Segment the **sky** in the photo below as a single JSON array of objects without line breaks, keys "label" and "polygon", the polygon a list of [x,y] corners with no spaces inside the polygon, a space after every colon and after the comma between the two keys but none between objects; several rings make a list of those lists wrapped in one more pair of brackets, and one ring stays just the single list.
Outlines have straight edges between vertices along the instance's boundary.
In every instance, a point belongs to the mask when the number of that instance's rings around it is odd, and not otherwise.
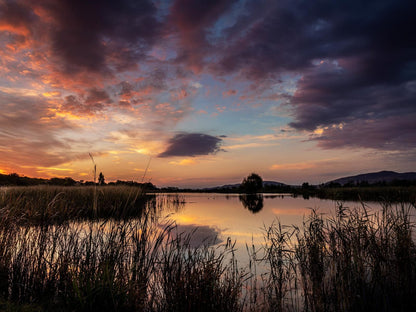
[{"label": "sky", "polygon": [[403,172],[415,171],[416,153],[416,2],[403,0],[358,1],[308,0],[170,0],[90,0],[0,0],[0,174],[16,173],[32,177],[69,177],[85,181],[93,179],[92,155],[99,171],[103,172],[107,182],[118,180],[149,181],[158,186],[203,187],[239,182],[252,171],[260,174],[263,178],[290,184],[321,183],[344,176],[383,170]]}]

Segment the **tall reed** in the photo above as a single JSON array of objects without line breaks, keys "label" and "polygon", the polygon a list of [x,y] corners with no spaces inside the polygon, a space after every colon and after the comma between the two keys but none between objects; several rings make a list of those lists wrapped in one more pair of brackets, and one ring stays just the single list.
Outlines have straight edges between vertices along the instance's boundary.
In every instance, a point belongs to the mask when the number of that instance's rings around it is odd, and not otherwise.
[{"label": "tall reed", "polygon": [[369,212],[366,206],[350,209],[340,204],[335,216],[325,219],[313,211],[302,232],[298,233],[296,252],[303,290],[305,311],[410,311],[416,308],[415,296],[416,268],[416,252],[410,218],[414,206],[402,204],[393,206],[385,202],[380,212]]},{"label": "tall reed", "polygon": [[19,306],[26,305],[39,306],[48,311],[191,311],[198,306],[202,311],[236,311],[239,306],[239,296],[241,288],[239,272],[232,253],[233,245],[229,242],[219,249],[212,249],[206,245],[196,247],[189,244],[190,237],[177,232],[174,224],[170,221],[159,223],[151,211],[147,211],[138,218],[117,220],[72,222],[16,227],[6,227],[7,222],[14,222],[10,218],[2,219],[0,229],[0,275],[5,277],[0,285],[0,299]]},{"label": "tall reed", "polygon": [[97,172],[97,167],[94,159],[92,154],[90,152],[89,155],[93,164],[93,178],[94,188],[93,205],[93,210],[96,215],[97,213],[97,206],[98,208],[97,199],[97,184],[96,180]]},{"label": "tall reed", "polygon": [[[416,250],[412,216],[415,212],[415,205],[385,203],[380,211],[371,211],[364,205],[352,209],[338,203],[334,215],[324,215],[313,209],[301,228],[284,226],[277,221],[264,230],[264,244],[262,249],[248,248],[251,259],[248,267],[240,268],[235,255],[235,244],[229,239],[223,244],[207,241],[199,246],[191,245],[192,234],[180,233],[172,221],[159,219],[156,206],[146,206],[133,218],[129,218],[131,205],[122,200],[139,199],[127,192],[117,198],[116,193],[98,194],[113,204],[98,200],[98,213],[110,213],[116,216],[111,218],[66,219],[57,215],[71,216],[72,205],[81,203],[78,189],[69,188],[71,196],[61,190],[47,191],[45,196],[49,200],[43,200],[35,193],[40,189],[29,189],[18,196],[14,193],[2,193],[0,227],[0,307],[38,309],[48,311],[310,311],[414,311],[416,307]],[[61,222],[46,222],[46,218],[54,218]],[[43,222],[28,222],[32,217]],[[105,204],[112,208],[104,211]],[[22,206],[28,210],[21,214]],[[91,201],[93,197],[84,195]]]}]

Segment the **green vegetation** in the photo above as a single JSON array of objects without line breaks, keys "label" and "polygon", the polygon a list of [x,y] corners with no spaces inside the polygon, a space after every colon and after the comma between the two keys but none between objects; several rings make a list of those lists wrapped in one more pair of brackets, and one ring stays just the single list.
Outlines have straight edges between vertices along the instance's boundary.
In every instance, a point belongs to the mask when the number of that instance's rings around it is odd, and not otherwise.
[{"label": "green vegetation", "polygon": [[[37,187],[33,188],[2,188],[0,212],[0,309],[7,311],[393,311],[414,311],[416,307],[416,248],[411,217],[415,212],[415,205],[384,203],[380,212],[370,212],[364,205],[351,209],[339,204],[333,216],[323,216],[313,209],[301,228],[284,226],[277,222],[264,230],[264,245],[262,249],[247,248],[251,259],[249,265],[243,268],[238,265],[233,242],[229,240],[219,246],[208,242],[198,247],[191,245],[192,234],[181,234],[170,220],[158,220],[158,206],[144,199],[144,194],[131,187],[97,187],[97,211],[93,211],[93,188],[84,187],[74,188]],[[74,212],[81,203],[83,213]],[[141,212],[134,215],[130,212],[137,208]]]}]

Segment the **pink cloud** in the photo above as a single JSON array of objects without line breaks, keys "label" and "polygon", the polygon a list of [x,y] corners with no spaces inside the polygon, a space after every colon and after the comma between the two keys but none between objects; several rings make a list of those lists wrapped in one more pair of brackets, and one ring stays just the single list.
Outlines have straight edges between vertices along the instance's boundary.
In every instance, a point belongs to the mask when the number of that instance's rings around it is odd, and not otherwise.
[{"label": "pink cloud", "polygon": [[223,92],[223,97],[227,97],[232,96],[237,94],[237,90],[233,89],[228,90]]}]

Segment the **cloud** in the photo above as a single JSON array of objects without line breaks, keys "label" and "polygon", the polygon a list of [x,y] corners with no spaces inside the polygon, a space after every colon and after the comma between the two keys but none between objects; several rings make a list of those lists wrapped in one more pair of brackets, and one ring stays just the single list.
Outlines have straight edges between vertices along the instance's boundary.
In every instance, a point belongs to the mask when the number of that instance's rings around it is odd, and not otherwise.
[{"label": "cloud", "polygon": [[69,112],[73,114],[86,115],[94,115],[104,110],[106,106],[113,103],[113,102],[106,91],[93,88],[87,91],[87,93],[80,96],[70,95],[65,97],[64,103],[61,107],[61,110]]},{"label": "cloud", "polygon": [[[408,0],[352,1],[347,2],[290,0],[275,1],[175,0],[168,3],[148,0],[96,1],[68,0],[0,1],[0,87],[7,95],[1,94],[2,141],[4,153],[24,155],[28,162],[35,163],[29,152],[35,149],[41,165],[57,164],[68,158],[62,151],[69,146],[67,138],[74,134],[61,134],[76,124],[81,128],[87,122],[83,115],[89,120],[107,120],[99,135],[142,152],[158,154],[163,141],[181,120],[183,129],[191,124],[185,116],[227,111],[227,119],[242,113],[244,107],[261,105],[266,111],[261,117],[280,124],[287,121],[296,135],[310,133],[309,139],[324,149],[355,148],[369,148],[404,151],[415,146],[416,95],[415,38],[416,21],[413,15],[416,3]],[[171,138],[165,151],[158,157],[207,155],[218,152],[222,144],[231,140],[199,133],[182,133]],[[243,137],[243,142],[230,143],[230,148],[259,147],[269,143]],[[114,139],[110,132],[122,133],[123,129],[136,134],[150,133],[141,141],[131,136]],[[293,132],[286,130],[275,139],[297,138]],[[15,90],[13,101],[7,88]],[[232,112],[241,103],[242,112]],[[222,95],[221,101],[209,101]],[[255,129],[259,134],[265,129]]]},{"label": "cloud", "polygon": [[314,69],[300,80],[298,88],[291,100],[294,112],[294,121],[289,124],[296,129],[314,131],[321,134],[313,139],[318,141],[320,146],[327,148],[354,147],[365,147],[383,149],[406,149],[416,143],[416,137],[412,135],[414,131],[414,122],[416,114],[416,108],[414,104],[416,97],[416,84],[412,81],[404,81],[390,84],[374,85],[369,82],[358,84],[363,75],[354,71],[346,69],[340,69],[338,65],[332,64],[322,64],[323,69]]},{"label": "cloud", "polygon": [[301,170],[315,168],[319,165],[317,163],[307,162],[301,162],[299,163],[293,163],[279,164],[275,164],[271,166],[270,170]]},{"label": "cloud", "polygon": [[[233,39],[224,54],[220,66],[227,71],[243,70],[248,75],[261,77],[287,70],[303,70],[311,66],[313,60],[329,58],[344,58],[355,56],[367,61],[364,65],[371,70],[366,73],[374,79],[392,78],[400,73],[400,67],[412,60],[412,54],[407,50],[414,44],[412,39],[415,22],[411,12],[415,5],[412,1],[405,1],[399,2],[391,0],[362,2],[357,0],[346,3],[337,3],[330,1],[315,2],[285,0],[273,3],[266,1],[247,2],[245,12],[241,14],[236,23],[226,31],[229,39]],[[402,56],[402,59],[392,57]]]},{"label": "cloud", "polygon": [[231,89],[223,92],[223,97],[225,97],[232,96],[237,94],[237,90]]},{"label": "cloud", "polygon": [[330,127],[324,130],[321,135],[311,139],[318,142],[319,146],[326,149],[339,148],[350,148],[365,147],[377,149],[392,150],[408,150],[414,148],[416,141],[416,114],[412,114],[405,116],[393,116],[382,118],[365,120],[357,119],[346,124],[341,128],[337,127]]},{"label": "cloud", "polygon": [[72,158],[79,156],[70,148],[71,140],[63,140],[60,136],[61,131],[77,129],[75,126],[62,119],[58,118],[48,111],[48,104],[42,97],[36,96],[26,96],[11,94],[0,92],[0,102],[3,108],[0,112],[0,153],[1,157],[0,166],[15,168],[22,165],[31,166],[54,166],[66,162]]},{"label": "cloud", "polygon": [[[20,57],[20,63],[37,63],[36,72],[43,71],[43,76],[50,81],[55,80],[54,84],[64,85],[91,82],[93,76],[96,84],[105,79],[111,78],[124,71],[138,68],[138,62],[143,61],[155,41],[161,36],[161,26],[156,16],[157,11],[152,1],[148,0],[95,1],[67,0],[56,1],[50,0],[41,0],[32,3],[24,0],[2,1],[0,5],[0,39],[7,49],[16,52],[23,51],[22,48],[29,49],[31,53],[23,53]],[[7,31],[9,34],[2,34],[1,31]]]},{"label": "cloud", "polygon": [[157,10],[151,2],[146,0],[136,1],[97,1],[66,0],[57,2],[43,1],[40,5],[53,21],[54,26],[51,30],[52,50],[54,55],[63,61],[63,69],[68,73],[85,70],[103,73],[135,67],[138,59],[142,58],[157,34],[159,25],[155,16]]},{"label": "cloud", "polygon": [[182,166],[186,166],[195,165],[197,162],[193,159],[189,158],[185,158],[187,159],[183,159],[180,161],[173,161],[169,162],[169,164]]},{"label": "cloud", "polygon": [[[328,1],[313,2],[288,0],[272,3],[265,1],[247,2],[245,10],[225,32],[229,40],[217,64],[212,66],[216,72],[224,74],[237,73],[261,85],[270,85],[287,73],[299,73],[302,77],[298,82],[294,94],[285,94],[286,104],[291,109],[293,120],[290,124],[294,129],[311,131],[327,127],[332,130],[325,130],[319,145],[328,148],[340,148],[345,142],[349,146],[377,148],[405,148],[416,143],[415,138],[408,134],[409,126],[400,127],[394,122],[403,117],[403,124],[407,126],[416,114],[414,80],[416,76],[415,57],[415,37],[416,21],[413,15],[416,5],[414,1],[350,1],[343,3]],[[344,129],[333,129],[331,125],[345,123]]]},{"label": "cloud", "polygon": [[212,28],[221,16],[227,13],[232,6],[237,1],[219,0],[206,1],[204,0],[176,0],[171,7],[169,16],[168,27],[174,29],[179,38],[180,43],[177,47],[177,62],[186,64],[192,71],[199,72],[203,67],[206,62],[205,57],[210,55],[213,51],[214,47],[208,38]]},{"label": "cloud", "polygon": [[9,1],[0,2],[0,31],[8,31],[17,35],[26,36],[30,34],[30,25],[36,20],[36,16],[26,7],[20,3]]},{"label": "cloud", "polygon": [[158,155],[158,157],[187,156],[194,156],[214,154],[221,150],[219,149],[223,140],[217,137],[205,134],[199,133],[181,133],[176,135],[168,141],[168,146],[165,151]]}]

